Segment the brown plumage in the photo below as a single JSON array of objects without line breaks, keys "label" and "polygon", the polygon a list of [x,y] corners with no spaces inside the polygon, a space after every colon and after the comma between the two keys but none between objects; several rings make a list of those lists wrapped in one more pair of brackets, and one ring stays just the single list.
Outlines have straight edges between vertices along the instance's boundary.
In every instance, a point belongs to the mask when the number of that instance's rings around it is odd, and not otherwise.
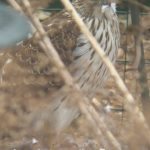
[{"label": "brown plumage", "polygon": [[[104,85],[104,83],[108,76],[108,70],[90,44],[87,39],[80,31],[75,23],[72,19],[70,15],[65,10],[59,13],[52,16],[42,23],[45,29],[59,54],[78,84],[82,90],[89,98],[93,97],[97,90]],[[72,97],[70,93],[63,91],[63,82],[54,71],[52,66],[46,55],[36,43],[33,38],[20,45],[10,55],[12,62],[19,66],[20,70],[18,68],[16,71],[21,71],[21,77],[25,80],[20,80],[21,84],[32,85],[36,86],[36,85],[48,88],[49,89],[56,89],[51,91],[56,93],[54,97],[50,97],[52,100],[50,105],[49,114],[45,115],[50,122],[50,124],[57,130],[61,130],[71,123],[74,118],[78,117],[79,112],[78,108],[70,104]],[[103,3],[98,0],[74,0],[73,4],[84,21],[89,29],[95,37],[112,62],[114,63],[116,59],[117,50],[119,46],[119,29],[118,24],[117,17],[113,9],[109,6],[103,10],[102,7]],[[5,79],[7,76],[7,67],[5,73]],[[32,76],[33,77],[28,80],[28,76]],[[9,76],[6,80],[10,82]]]}]

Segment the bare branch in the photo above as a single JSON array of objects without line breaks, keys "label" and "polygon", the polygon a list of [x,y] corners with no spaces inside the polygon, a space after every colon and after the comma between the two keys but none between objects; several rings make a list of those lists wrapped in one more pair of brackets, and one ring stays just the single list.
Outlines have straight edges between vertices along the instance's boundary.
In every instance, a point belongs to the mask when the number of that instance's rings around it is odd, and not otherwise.
[{"label": "bare branch", "polygon": [[22,9],[15,0],[7,0],[10,5],[11,5],[17,10],[21,12],[23,12]]}]

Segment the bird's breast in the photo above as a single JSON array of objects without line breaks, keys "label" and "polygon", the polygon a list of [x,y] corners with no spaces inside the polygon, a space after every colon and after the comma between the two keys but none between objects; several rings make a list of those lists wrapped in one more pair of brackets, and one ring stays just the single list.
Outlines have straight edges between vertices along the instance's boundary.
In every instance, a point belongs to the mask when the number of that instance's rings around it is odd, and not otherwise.
[{"label": "bird's breast", "polygon": [[[77,41],[77,47],[73,50],[74,61],[72,65],[74,69],[72,73],[74,77],[84,92],[91,96],[92,95],[101,87],[103,86],[109,74],[106,66],[101,60],[99,56],[92,47],[90,43],[87,39],[82,33],[78,38]],[[101,19],[102,20],[92,18],[90,21],[89,17],[86,22],[87,26],[97,40],[99,44],[111,61],[114,63],[116,59],[117,50],[119,45],[119,39],[118,41],[119,35],[118,22],[114,20],[115,21],[110,21],[105,18]]]}]

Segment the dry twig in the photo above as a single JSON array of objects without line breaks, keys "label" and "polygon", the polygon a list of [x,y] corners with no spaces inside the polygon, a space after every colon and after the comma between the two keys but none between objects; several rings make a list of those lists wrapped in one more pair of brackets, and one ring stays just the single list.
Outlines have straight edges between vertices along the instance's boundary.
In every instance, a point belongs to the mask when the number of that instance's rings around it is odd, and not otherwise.
[{"label": "dry twig", "polygon": [[10,5],[11,5],[17,10],[21,12],[23,12],[22,8],[21,8],[15,0],[7,0]]}]

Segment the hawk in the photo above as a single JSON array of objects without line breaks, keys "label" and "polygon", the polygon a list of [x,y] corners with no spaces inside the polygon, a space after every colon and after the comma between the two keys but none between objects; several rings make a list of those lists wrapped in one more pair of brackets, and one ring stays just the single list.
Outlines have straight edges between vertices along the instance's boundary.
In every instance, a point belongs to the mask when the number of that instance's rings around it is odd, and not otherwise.
[{"label": "hawk", "polygon": [[[68,68],[73,77],[80,87],[83,93],[90,99],[95,95],[96,91],[100,89],[105,83],[109,75],[108,70],[106,66],[95,51],[86,37],[79,29],[75,22],[67,11],[63,10],[62,11],[49,17],[49,18],[42,22],[42,24],[64,63]],[[22,80],[19,82],[23,82],[25,77],[26,84],[32,84],[40,86],[48,89],[48,92],[52,92],[54,96],[50,96],[50,102],[49,113],[46,115],[49,121],[51,126],[53,126],[54,130],[60,131],[65,128],[80,114],[79,109],[71,103],[74,98],[71,93],[67,92],[64,88],[64,83],[55,72],[51,64],[51,60],[48,59],[46,55],[42,50],[36,43],[33,36],[30,40],[24,41],[24,43],[16,48],[11,54],[11,58],[20,68],[25,70],[22,75]],[[98,42],[101,47],[112,62],[114,64],[117,56],[117,50],[119,47],[119,43],[120,35],[119,30],[118,19],[114,9],[109,0],[109,4],[101,0],[74,0],[72,3],[75,8],[86,25]],[[27,73],[31,73],[34,79],[33,80],[29,79],[25,76]]]}]

